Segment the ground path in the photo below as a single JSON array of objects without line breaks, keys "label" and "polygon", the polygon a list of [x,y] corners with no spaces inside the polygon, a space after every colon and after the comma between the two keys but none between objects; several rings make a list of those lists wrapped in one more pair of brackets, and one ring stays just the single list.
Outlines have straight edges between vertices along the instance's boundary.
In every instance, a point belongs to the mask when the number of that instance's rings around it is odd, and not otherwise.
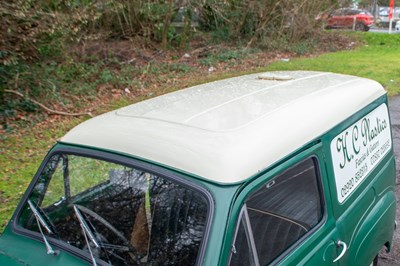
[{"label": "ground path", "polygon": [[400,205],[399,201],[400,197],[400,95],[393,97],[389,99],[389,107],[391,119],[392,127],[392,132],[394,152],[396,160],[396,171],[397,177],[396,182],[397,186],[396,190],[397,202],[397,210],[396,219],[399,224],[398,228],[395,232],[393,239],[393,248],[390,254],[381,253],[381,255],[378,266],[396,266],[400,265]]}]

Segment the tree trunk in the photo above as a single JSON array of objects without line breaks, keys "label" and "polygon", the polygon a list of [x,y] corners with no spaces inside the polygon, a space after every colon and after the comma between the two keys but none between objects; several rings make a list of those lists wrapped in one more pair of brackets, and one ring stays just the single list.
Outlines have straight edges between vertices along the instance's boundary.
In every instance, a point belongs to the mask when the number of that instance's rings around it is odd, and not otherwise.
[{"label": "tree trunk", "polygon": [[169,0],[169,8],[166,18],[165,16],[164,26],[162,34],[162,45],[165,50],[167,47],[167,41],[169,27],[171,22],[172,12],[173,1],[171,0]]}]

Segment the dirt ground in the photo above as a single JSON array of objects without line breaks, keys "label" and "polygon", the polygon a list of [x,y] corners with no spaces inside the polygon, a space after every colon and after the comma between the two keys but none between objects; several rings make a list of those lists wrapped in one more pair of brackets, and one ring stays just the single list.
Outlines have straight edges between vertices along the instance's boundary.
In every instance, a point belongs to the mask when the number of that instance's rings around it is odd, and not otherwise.
[{"label": "dirt ground", "polygon": [[[389,106],[391,118],[392,128],[393,144],[396,161],[397,185],[396,191],[397,201],[397,210],[396,219],[399,224],[400,222],[400,206],[399,202],[400,196],[400,96],[395,96],[397,97],[392,97],[389,101]],[[380,256],[378,266],[396,266],[400,265],[400,226],[398,226],[393,238],[393,246],[392,251],[388,254],[382,250]]]}]

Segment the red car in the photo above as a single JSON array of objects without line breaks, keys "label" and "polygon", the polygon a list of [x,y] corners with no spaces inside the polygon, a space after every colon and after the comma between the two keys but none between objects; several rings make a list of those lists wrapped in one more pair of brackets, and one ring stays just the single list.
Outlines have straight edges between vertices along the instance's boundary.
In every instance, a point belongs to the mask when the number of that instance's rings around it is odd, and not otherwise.
[{"label": "red car", "polygon": [[368,31],[374,22],[373,15],[369,12],[365,10],[361,10],[348,8],[344,8],[333,11],[329,16],[327,22],[328,23],[326,27],[327,29],[338,28],[353,28],[358,31]]}]

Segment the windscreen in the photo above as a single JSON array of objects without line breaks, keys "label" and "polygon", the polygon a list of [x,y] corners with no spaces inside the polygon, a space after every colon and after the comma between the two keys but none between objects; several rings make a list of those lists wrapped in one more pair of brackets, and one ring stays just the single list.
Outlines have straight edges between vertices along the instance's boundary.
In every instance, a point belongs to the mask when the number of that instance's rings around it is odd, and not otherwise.
[{"label": "windscreen", "polygon": [[205,230],[208,212],[208,204],[205,196],[197,190],[156,174],[113,162],[70,154],[56,154],[50,158],[40,175],[28,199],[18,219],[18,224],[27,229],[38,233],[42,231],[46,238],[52,240],[56,239],[65,243],[66,248],[79,249],[93,260],[112,265],[192,265],[196,263]]}]

